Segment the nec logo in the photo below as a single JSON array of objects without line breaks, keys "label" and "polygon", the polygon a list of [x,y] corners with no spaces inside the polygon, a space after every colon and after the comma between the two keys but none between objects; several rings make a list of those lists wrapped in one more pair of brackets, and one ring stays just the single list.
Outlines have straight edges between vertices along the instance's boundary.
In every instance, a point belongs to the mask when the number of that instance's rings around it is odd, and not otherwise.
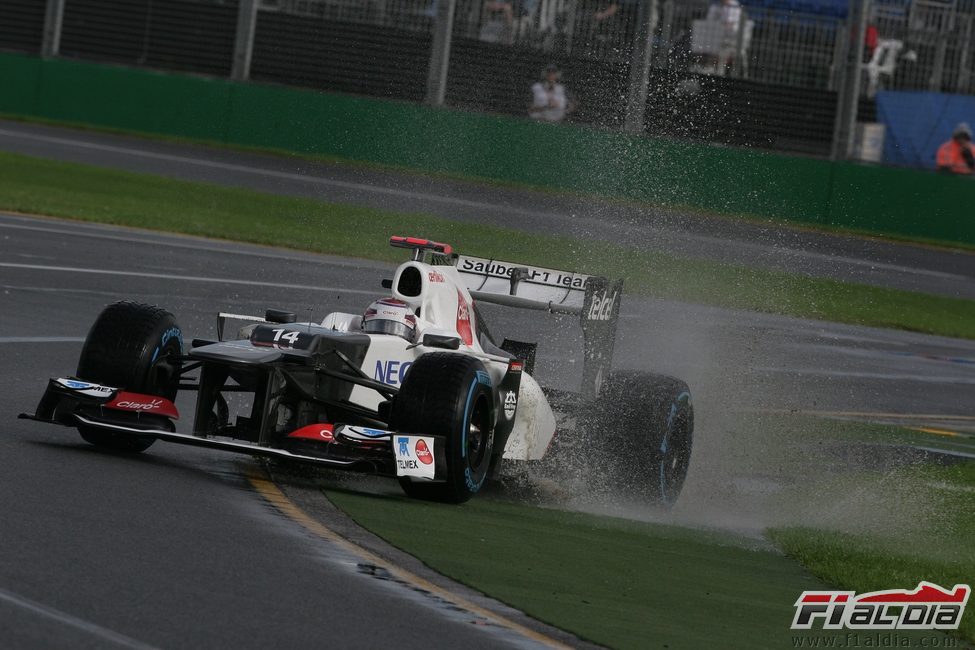
[{"label": "nec logo", "polygon": [[610,320],[617,297],[619,292],[615,292],[610,296],[605,290],[601,295],[594,293],[590,307],[587,313],[587,320],[606,321]]},{"label": "nec logo", "polygon": [[402,362],[393,360],[385,361],[376,361],[374,377],[376,380],[389,385],[401,385],[412,363],[411,361]]}]

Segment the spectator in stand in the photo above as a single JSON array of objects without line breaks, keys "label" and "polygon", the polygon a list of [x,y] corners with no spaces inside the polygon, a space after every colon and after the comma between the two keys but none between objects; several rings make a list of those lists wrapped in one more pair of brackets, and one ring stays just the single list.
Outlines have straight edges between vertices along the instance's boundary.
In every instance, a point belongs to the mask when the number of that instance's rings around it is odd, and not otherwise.
[{"label": "spectator in stand", "polygon": [[710,6],[706,18],[708,22],[720,25],[721,36],[715,63],[715,72],[719,75],[724,75],[726,69],[733,64],[738,44],[738,33],[742,19],[742,8],[739,0],[722,0],[718,3]]},{"label": "spectator in stand", "polygon": [[489,40],[498,41],[510,44],[515,40],[518,31],[515,20],[529,19],[533,16],[539,0],[487,0],[483,5],[490,19],[496,22],[500,19],[498,26],[489,27],[488,31],[494,31],[499,32],[495,38],[489,38],[482,34],[482,40]]},{"label": "spectator in stand", "polygon": [[726,31],[736,33],[741,19],[742,8],[739,0],[722,0],[718,3],[710,6],[708,12],[706,19],[713,22],[720,22]]},{"label": "spectator in stand", "polygon": [[571,109],[565,87],[560,81],[560,73],[557,66],[551,64],[544,69],[541,80],[531,86],[532,100],[528,111],[530,117],[537,120],[551,122],[560,122]]},{"label": "spectator in stand", "polygon": [[607,50],[631,41],[635,31],[635,20],[640,0],[580,0],[580,16],[588,16],[588,39],[587,46],[592,54],[598,57],[605,56]]},{"label": "spectator in stand", "polygon": [[877,25],[877,12],[875,7],[871,7],[867,16],[867,23],[865,28],[864,37],[862,63],[869,63],[873,58],[875,52],[879,44],[879,31]]},{"label": "spectator in stand", "polygon": [[619,2],[613,1],[597,8],[593,15],[593,20],[598,24],[610,19],[618,13],[620,8]]},{"label": "spectator in stand", "polygon": [[975,169],[975,147],[972,143],[972,131],[967,123],[962,122],[955,127],[950,140],[941,145],[937,152],[936,159],[937,171],[959,174],[972,174]]}]

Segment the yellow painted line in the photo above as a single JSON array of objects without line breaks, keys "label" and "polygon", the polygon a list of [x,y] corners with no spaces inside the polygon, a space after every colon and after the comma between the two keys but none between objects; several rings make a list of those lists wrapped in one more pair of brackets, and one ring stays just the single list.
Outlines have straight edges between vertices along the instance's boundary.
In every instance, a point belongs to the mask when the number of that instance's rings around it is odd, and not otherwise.
[{"label": "yellow painted line", "polygon": [[395,565],[366,549],[346,539],[303,511],[293,502],[275,485],[267,479],[260,476],[254,468],[250,468],[247,473],[247,479],[255,489],[259,493],[282,513],[316,536],[329,542],[356,556],[363,561],[387,571],[399,580],[417,589],[431,593],[439,598],[492,623],[516,633],[525,638],[550,648],[570,650],[571,647],[543,634],[505,618],[441,587],[415,574]]},{"label": "yellow painted line", "polygon": [[962,434],[953,431],[931,428],[926,427],[916,428],[917,431],[927,433],[938,435],[954,437],[961,437]]}]

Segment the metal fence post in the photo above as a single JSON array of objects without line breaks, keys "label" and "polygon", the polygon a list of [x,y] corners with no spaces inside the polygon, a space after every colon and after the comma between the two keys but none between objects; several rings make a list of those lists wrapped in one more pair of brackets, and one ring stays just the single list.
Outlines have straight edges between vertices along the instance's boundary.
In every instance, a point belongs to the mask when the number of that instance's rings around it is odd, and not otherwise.
[{"label": "metal fence post", "polygon": [[748,19],[748,15],[744,7],[741,7],[737,29],[735,51],[735,57],[733,62],[732,71],[733,76],[739,78],[747,75],[747,64],[744,59],[745,55],[745,41]]},{"label": "metal fence post", "polygon": [[445,99],[450,54],[452,33],[456,4],[456,0],[435,0],[437,11],[431,47],[431,51],[427,82],[426,103],[435,106],[443,106]]},{"label": "metal fence post", "polygon": [[948,42],[947,35],[943,35],[939,39],[936,47],[935,58],[931,75],[928,81],[928,91],[937,93],[942,91],[944,77],[947,49]]},{"label": "metal fence post", "polygon": [[971,76],[969,54],[971,48],[973,21],[973,16],[967,16],[966,25],[964,29],[964,35],[960,52],[961,52],[958,67],[958,73],[955,81],[954,92],[961,94],[968,94]]},{"label": "metal fence post", "polygon": [[673,44],[673,33],[675,9],[673,0],[665,0],[662,9],[662,14],[660,26],[660,47],[658,48],[656,60],[656,67],[667,69],[670,67],[670,55]]},{"label": "metal fence post", "polygon": [[848,25],[850,29],[843,37],[847,39],[840,80],[831,156],[831,160],[844,160],[851,157],[860,95],[860,84],[865,35],[869,12],[870,0],[850,0]]},{"label": "metal fence post", "polygon": [[249,78],[252,58],[257,18],[258,0],[239,0],[237,22],[231,78],[243,82]]},{"label": "metal fence post", "polygon": [[60,46],[65,0],[47,0],[42,46],[42,56],[47,57],[53,57],[58,56],[60,50]]},{"label": "metal fence post", "polygon": [[634,41],[631,59],[627,102],[624,121],[624,131],[631,134],[644,133],[644,123],[648,92],[648,85],[653,47],[653,40],[657,24],[658,4],[657,0],[640,0],[638,16],[638,28]]}]

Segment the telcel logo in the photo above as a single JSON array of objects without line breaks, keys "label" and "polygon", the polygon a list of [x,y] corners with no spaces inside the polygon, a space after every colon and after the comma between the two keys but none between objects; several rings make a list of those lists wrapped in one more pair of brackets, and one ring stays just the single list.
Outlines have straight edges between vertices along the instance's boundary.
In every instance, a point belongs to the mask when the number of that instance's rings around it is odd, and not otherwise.
[{"label": "telcel logo", "polygon": [[605,291],[601,294],[594,294],[590,308],[587,314],[587,320],[605,321],[609,320],[619,292],[615,292],[610,296]]}]

